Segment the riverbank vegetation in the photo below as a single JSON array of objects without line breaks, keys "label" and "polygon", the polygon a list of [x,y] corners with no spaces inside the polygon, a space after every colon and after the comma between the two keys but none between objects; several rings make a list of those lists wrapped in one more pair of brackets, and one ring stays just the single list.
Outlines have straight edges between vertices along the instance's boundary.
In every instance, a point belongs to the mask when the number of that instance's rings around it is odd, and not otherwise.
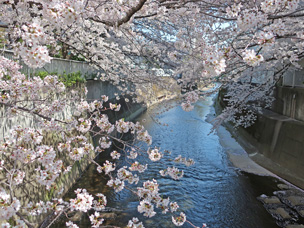
[{"label": "riverbank vegetation", "polygon": [[59,81],[63,83],[66,87],[70,87],[78,83],[83,83],[86,81],[85,78],[80,71],[76,72],[69,73],[63,72],[63,74],[59,74],[55,72],[50,73],[45,71],[40,71],[36,73],[35,72],[35,76],[37,76],[43,79],[48,76],[50,75],[54,75],[57,76]]}]

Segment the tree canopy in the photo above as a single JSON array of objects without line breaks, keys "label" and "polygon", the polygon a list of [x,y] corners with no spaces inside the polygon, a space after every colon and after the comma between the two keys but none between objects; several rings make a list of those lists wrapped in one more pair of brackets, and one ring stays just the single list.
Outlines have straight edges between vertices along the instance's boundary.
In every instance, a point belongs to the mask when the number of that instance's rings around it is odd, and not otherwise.
[{"label": "tree canopy", "polygon": [[[229,105],[217,119],[218,124],[225,120],[232,120],[238,125],[249,126],[255,119],[254,110],[271,105],[273,89],[287,70],[302,68],[297,62],[303,58],[304,34],[303,26],[304,4],[299,0],[256,0],[252,1],[232,0],[62,0],[0,0],[0,14],[1,40],[3,48],[10,49],[31,68],[39,68],[52,60],[51,52],[60,50],[64,44],[74,55],[84,59],[101,71],[97,79],[110,81],[121,89],[122,93],[133,93],[125,83],[136,85],[156,83],[170,90],[170,84],[164,82],[159,76],[171,77],[183,88],[193,88],[185,94],[182,106],[187,112],[204,92],[196,90],[195,83],[206,85],[217,82],[229,89],[227,94]],[[98,210],[103,208],[107,201],[101,193],[96,201],[85,189],[76,190],[77,198],[68,202],[54,200],[46,203],[22,205],[15,193],[22,183],[32,181],[32,177],[27,176],[24,163],[34,164],[37,175],[36,181],[49,189],[63,170],[68,171],[61,160],[56,160],[56,150],[70,154],[71,163],[79,160],[92,149],[98,154],[102,150],[109,147],[113,138],[110,133],[115,129],[121,133],[132,132],[137,140],[151,144],[151,138],[141,125],[121,120],[113,124],[109,123],[108,117],[101,112],[107,109],[120,110],[117,105],[110,104],[106,107],[107,97],[91,103],[81,100],[76,112],[71,120],[58,119],[55,114],[66,105],[65,101],[53,99],[55,94],[64,93],[65,87],[55,76],[48,76],[43,79],[35,77],[30,78],[20,72],[20,65],[1,56],[0,61],[0,104],[6,107],[8,116],[19,115],[23,112],[41,119],[40,129],[22,128],[18,126],[11,130],[11,136],[1,142],[0,153],[2,158],[0,166],[5,174],[0,191],[0,219],[9,219],[16,214],[19,218],[16,224],[32,226],[31,222],[26,220],[26,215],[36,215],[52,209],[57,213],[63,213],[66,209],[86,211],[92,208]],[[146,181],[143,187],[138,189],[136,193],[141,200],[138,211],[149,217],[155,215],[154,206],[162,208],[163,212],[176,212],[178,205],[159,196],[157,181]],[[127,169],[120,169],[115,179],[110,173],[116,168],[114,163],[107,161],[103,166],[97,165],[98,170],[110,176],[108,184],[118,191],[123,190],[125,181],[131,184],[139,182],[133,171],[143,172],[147,166],[135,162]],[[61,134],[62,142],[55,148],[43,144],[43,131],[56,131]],[[85,136],[88,132],[101,135],[98,148],[93,148]],[[182,172],[174,167],[162,171],[162,175],[168,175],[175,179],[182,177]],[[148,150],[147,157],[157,162],[163,155],[155,148]],[[180,227],[186,220],[186,215],[181,212],[178,217],[172,216],[173,223]],[[90,219],[94,228],[103,222],[97,211]],[[136,158],[136,148],[125,142],[129,149],[127,153],[131,160]],[[127,227],[142,227],[137,219],[132,219]],[[178,157],[177,161],[190,165],[193,161]],[[67,227],[75,227],[75,224],[67,223]],[[86,118],[85,112],[91,113],[90,117]],[[246,112],[246,116],[235,115]],[[113,158],[119,157],[116,151]],[[70,135],[76,131],[78,136]]]}]

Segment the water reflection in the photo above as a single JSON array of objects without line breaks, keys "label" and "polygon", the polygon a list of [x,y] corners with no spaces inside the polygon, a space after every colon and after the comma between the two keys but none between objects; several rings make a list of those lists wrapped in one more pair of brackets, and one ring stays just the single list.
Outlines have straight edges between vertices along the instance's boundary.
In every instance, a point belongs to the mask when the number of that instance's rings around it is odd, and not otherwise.
[{"label": "water reflection", "polygon": [[[161,105],[141,116],[139,120],[146,119],[145,126],[154,139],[152,147],[157,146],[170,151],[173,158],[181,154],[184,157],[192,157],[195,161],[195,165],[188,167],[174,164],[179,168],[184,169],[185,174],[181,181],[177,181],[167,178],[161,178],[158,173],[159,169],[174,165],[166,154],[163,164],[150,163],[145,174],[145,180],[157,178],[160,185],[160,192],[166,197],[170,197],[171,201],[176,201],[186,214],[188,219],[197,226],[207,223],[209,228],[221,228],[225,227],[236,228],[271,228],[278,227],[272,218],[266,211],[260,202],[256,201],[257,196],[271,192],[276,189],[276,180],[269,177],[261,177],[240,173],[231,165],[223,148],[220,144],[217,134],[209,134],[212,126],[205,119],[211,104],[211,98],[198,102],[193,112],[185,112],[175,103],[171,101],[172,108],[164,112]],[[176,227],[172,224],[170,216],[161,214],[149,219],[144,218],[137,212],[138,200],[136,196],[127,191],[116,193],[104,185],[106,181],[91,166],[74,188],[85,186],[91,194],[102,192],[107,196],[108,206],[117,213],[117,218],[107,223],[112,225],[125,226],[130,219],[135,216],[142,220],[146,228],[161,227],[165,228]],[[169,125],[165,126],[157,124],[150,118],[151,114],[156,112],[160,113],[155,116],[160,121]],[[89,227],[89,220],[82,220],[80,227]],[[191,227],[187,223],[184,227]]]}]

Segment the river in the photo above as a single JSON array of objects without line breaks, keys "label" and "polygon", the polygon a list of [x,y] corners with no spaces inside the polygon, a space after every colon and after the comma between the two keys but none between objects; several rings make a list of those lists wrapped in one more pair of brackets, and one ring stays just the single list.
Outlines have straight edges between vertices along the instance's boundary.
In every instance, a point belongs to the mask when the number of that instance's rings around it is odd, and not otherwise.
[{"label": "river", "polygon": [[[146,179],[157,179],[160,186],[160,192],[165,196],[178,203],[187,216],[187,219],[200,228],[204,222],[210,228],[273,228],[278,227],[271,216],[256,198],[262,194],[270,194],[277,189],[278,182],[275,178],[245,173],[234,167],[229,160],[226,152],[227,148],[221,145],[217,132],[209,134],[212,126],[206,119],[212,108],[212,98],[210,97],[205,100],[200,100],[195,106],[194,110],[190,112],[185,112],[174,101],[168,102],[164,105],[156,105],[141,116],[138,120],[142,122],[153,138],[152,147],[156,146],[164,150],[171,151],[171,155],[166,155],[163,160],[163,164],[149,163],[145,176]],[[73,188],[86,188],[92,194],[102,192],[107,196],[109,208],[117,214],[115,221],[110,221],[106,224],[121,226],[125,226],[132,217],[137,217],[144,222],[146,228],[162,227],[167,228],[175,227],[171,221],[171,216],[159,214],[149,219],[144,218],[137,211],[138,199],[128,191],[116,193],[105,186],[106,180],[96,172],[92,165]],[[159,176],[158,170],[174,164],[170,158],[179,156],[195,159],[195,165],[187,167],[178,164],[177,167],[184,169],[185,174],[183,178],[177,181]],[[89,227],[87,218],[77,223],[82,227]],[[188,223],[182,227],[191,227]],[[70,196],[74,195],[71,190]],[[157,124],[156,120],[162,122]]]}]

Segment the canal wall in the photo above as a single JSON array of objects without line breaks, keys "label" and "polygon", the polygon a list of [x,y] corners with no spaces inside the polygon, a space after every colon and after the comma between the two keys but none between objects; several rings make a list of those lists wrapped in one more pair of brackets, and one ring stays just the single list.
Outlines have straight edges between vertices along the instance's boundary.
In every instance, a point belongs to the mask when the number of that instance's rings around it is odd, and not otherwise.
[{"label": "canal wall", "polygon": [[[131,121],[136,119],[140,115],[150,106],[164,100],[173,98],[181,91],[177,84],[169,90],[153,84],[147,85],[140,85],[136,92],[137,96],[122,95],[120,90],[115,86],[109,82],[95,80],[98,71],[87,63],[78,61],[68,60],[53,58],[51,62],[47,64],[42,68],[33,70],[29,68],[21,61],[22,68],[21,72],[27,75],[32,75],[41,71],[51,73],[55,72],[59,74],[66,73],[72,73],[80,71],[83,77],[86,78],[86,83],[79,83],[67,89],[66,95],[55,99],[66,100],[67,104],[64,110],[55,117],[62,120],[68,119],[71,117],[77,105],[76,99],[71,91],[76,90],[81,97],[89,102],[95,100],[101,100],[101,95],[107,95],[109,98],[109,103],[116,103],[121,105],[121,109],[117,112],[109,111],[104,112],[108,115],[110,123],[115,123],[115,121],[123,118],[127,121]],[[75,163],[69,173],[63,174],[56,179],[57,190],[47,191],[39,185],[26,186],[17,193],[19,199],[24,203],[30,200],[38,202],[40,200],[49,200],[54,196],[60,198],[69,190],[86,169],[90,162],[88,161],[96,156],[93,151],[87,156],[91,159],[83,159]],[[29,127],[33,128],[38,127],[36,118],[29,115],[21,115],[11,118],[7,118],[6,114],[7,112],[6,108],[0,106],[1,125],[0,126],[0,140],[3,140],[13,126],[20,125],[23,127]],[[44,135],[43,143],[57,148],[57,146],[62,140],[59,135],[49,133]],[[62,153],[58,153],[58,157],[69,164],[69,155]],[[172,84],[172,79],[161,77],[159,80],[163,82],[164,86]],[[13,59],[13,53],[9,51],[0,53],[9,59]],[[32,170],[28,170],[26,175],[32,175]],[[88,135],[92,144],[94,140]],[[37,219],[41,221],[45,218],[41,217]],[[85,86],[87,89],[87,94],[85,96]],[[140,102],[131,102],[135,99]],[[29,194],[33,198],[29,199]],[[128,87],[132,87],[129,83]],[[62,187],[65,190],[61,191]]]},{"label": "canal wall", "polygon": [[275,91],[275,95],[276,99],[273,105],[272,110],[277,113],[297,120],[304,121],[304,88],[302,87],[295,87],[277,86]]},{"label": "canal wall", "polygon": [[[126,102],[126,100],[122,98],[117,100],[114,94],[119,91],[112,85],[108,83],[103,83],[96,81],[88,81],[86,84],[84,83],[68,88],[66,94],[56,98],[63,100],[63,99],[68,101],[63,111],[56,116],[56,118],[63,120],[71,118],[78,103],[77,99],[73,98],[72,90],[77,91],[83,99],[87,99],[89,102],[93,100],[101,100],[101,95],[110,95],[108,103],[116,103],[121,105],[120,111],[116,112],[110,110],[106,112],[111,123],[122,118],[129,121],[133,120],[147,109],[145,103],[132,103],[132,97],[128,97],[131,102]],[[42,186],[34,182],[30,184],[26,184],[23,188],[18,188],[15,193],[20,201],[25,204],[31,201],[36,202],[50,200],[54,197],[61,198],[75,183],[86,169],[90,163],[90,160],[95,158],[95,154],[94,151],[90,151],[90,153],[83,159],[74,163],[70,172],[61,174],[56,180],[56,188],[48,191]],[[16,125],[20,125],[25,128],[35,128],[39,127],[37,118],[30,115],[20,115],[9,118],[6,116],[7,110],[5,106],[0,107],[1,124],[0,127],[0,141],[4,140],[4,137],[9,134],[10,130]],[[56,150],[59,143],[61,143],[62,139],[60,135],[51,133],[44,133],[42,144],[51,146]],[[71,164],[71,159],[67,153],[61,153],[57,151],[57,157],[62,160],[66,164]],[[43,216],[29,218],[32,222],[39,223],[45,219]],[[27,178],[35,174],[35,173],[31,166],[25,171]],[[88,133],[87,137],[92,144],[94,141],[93,139]],[[88,90],[87,97],[85,94],[85,86]]]},{"label": "canal wall", "polygon": [[[63,96],[55,99],[66,100],[67,104],[64,110],[55,117],[62,120],[68,119],[71,117],[77,105],[76,99],[72,92],[74,90],[78,92],[83,100],[84,98],[89,102],[95,100],[101,100],[101,95],[107,95],[109,98],[109,103],[116,103],[121,105],[121,110],[117,112],[109,111],[105,111],[109,117],[109,121],[114,124],[116,120],[123,118],[127,121],[133,121],[146,110],[149,106],[167,99],[173,98],[176,90],[169,92],[164,89],[157,86],[150,86],[144,87],[137,93],[141,98],[135,96],[125,95],[121,96],[121,91],[111,83],[93,79],[89,79],[84,83],[79,83],[71,87],[67,88],[67,93]],[[49,200],[53,197],[61,198],[73,185],[86,169],[90,163],[89,160],[95,158],[95,154],[92,150],[86,158],[76,162],[73,166],[70,172],[61,175],[56,181],[57,189],[46,191],[45,188],[37,184],[32,184],[20,190],[16,194],[23,204],[29,201],[37,202],[41,200]],[[10,118],[6,116],[7,111],[5,107],[0,107],[1,124],[0,127],[0,140],[3,140],[13,126],[20,125],[23,127],[29,127],[33,128],[38,127],[38,123],[37,118],[28,115],[20,115]],[[40,70],[52,72],[55,68],[57,63],[60,70],[55,70],[53,71],[60,72],[72,73],[79,70],[84,75],[88,70],[72,67],[79,65],[86,66],[86,63],[68,60],[53,59],[49,70],[44,68]],[[43,144],[49,145],[55,148],[62,140],[59,135],[49,133],[44,135]],[[63,153],[58,153],[58,157],[68,165],[70,157]],[[26,171],[26,176],[33,175],[33,170]],[[31,218],[35,221],[44,221],[42,216],[37,219]],[[31,69],[24,68],[22,72],[26,73]],[[87,135],[87,136],[93,144],[93,138]],[[142,102],[132,102],[134,98]],[[85,96],[85,86],[87,89],[87,94]],[[170,84],[169,79],[164,79]]]},{"label": "canal wall", "polygon": [[[231,133],[236,139],[245,149],[248,153],[251,159],[270,171],[292,183],[304,189],[304,122],[300,119],[303,118],[301,110],[296,110],[302,108],[300,102],[304,97],[302,97],[294,103],[290,103],[295,97],[299,99],[300,95],[304,92],[302,90],[296,89],[278,87],[276,92],[277,100],[274,104],[272,110],[268,110],[264,109],[261,114],[257,114],[257,120],[253,125],[247,128],[240,127],[236,130],[231,123],[227,123],[226,126]],[[226,104],[223,100],[226,91],[220,91],[216,103],[216,109],[219,114]],[[297,116],[298,119],[292,118]]]}]

